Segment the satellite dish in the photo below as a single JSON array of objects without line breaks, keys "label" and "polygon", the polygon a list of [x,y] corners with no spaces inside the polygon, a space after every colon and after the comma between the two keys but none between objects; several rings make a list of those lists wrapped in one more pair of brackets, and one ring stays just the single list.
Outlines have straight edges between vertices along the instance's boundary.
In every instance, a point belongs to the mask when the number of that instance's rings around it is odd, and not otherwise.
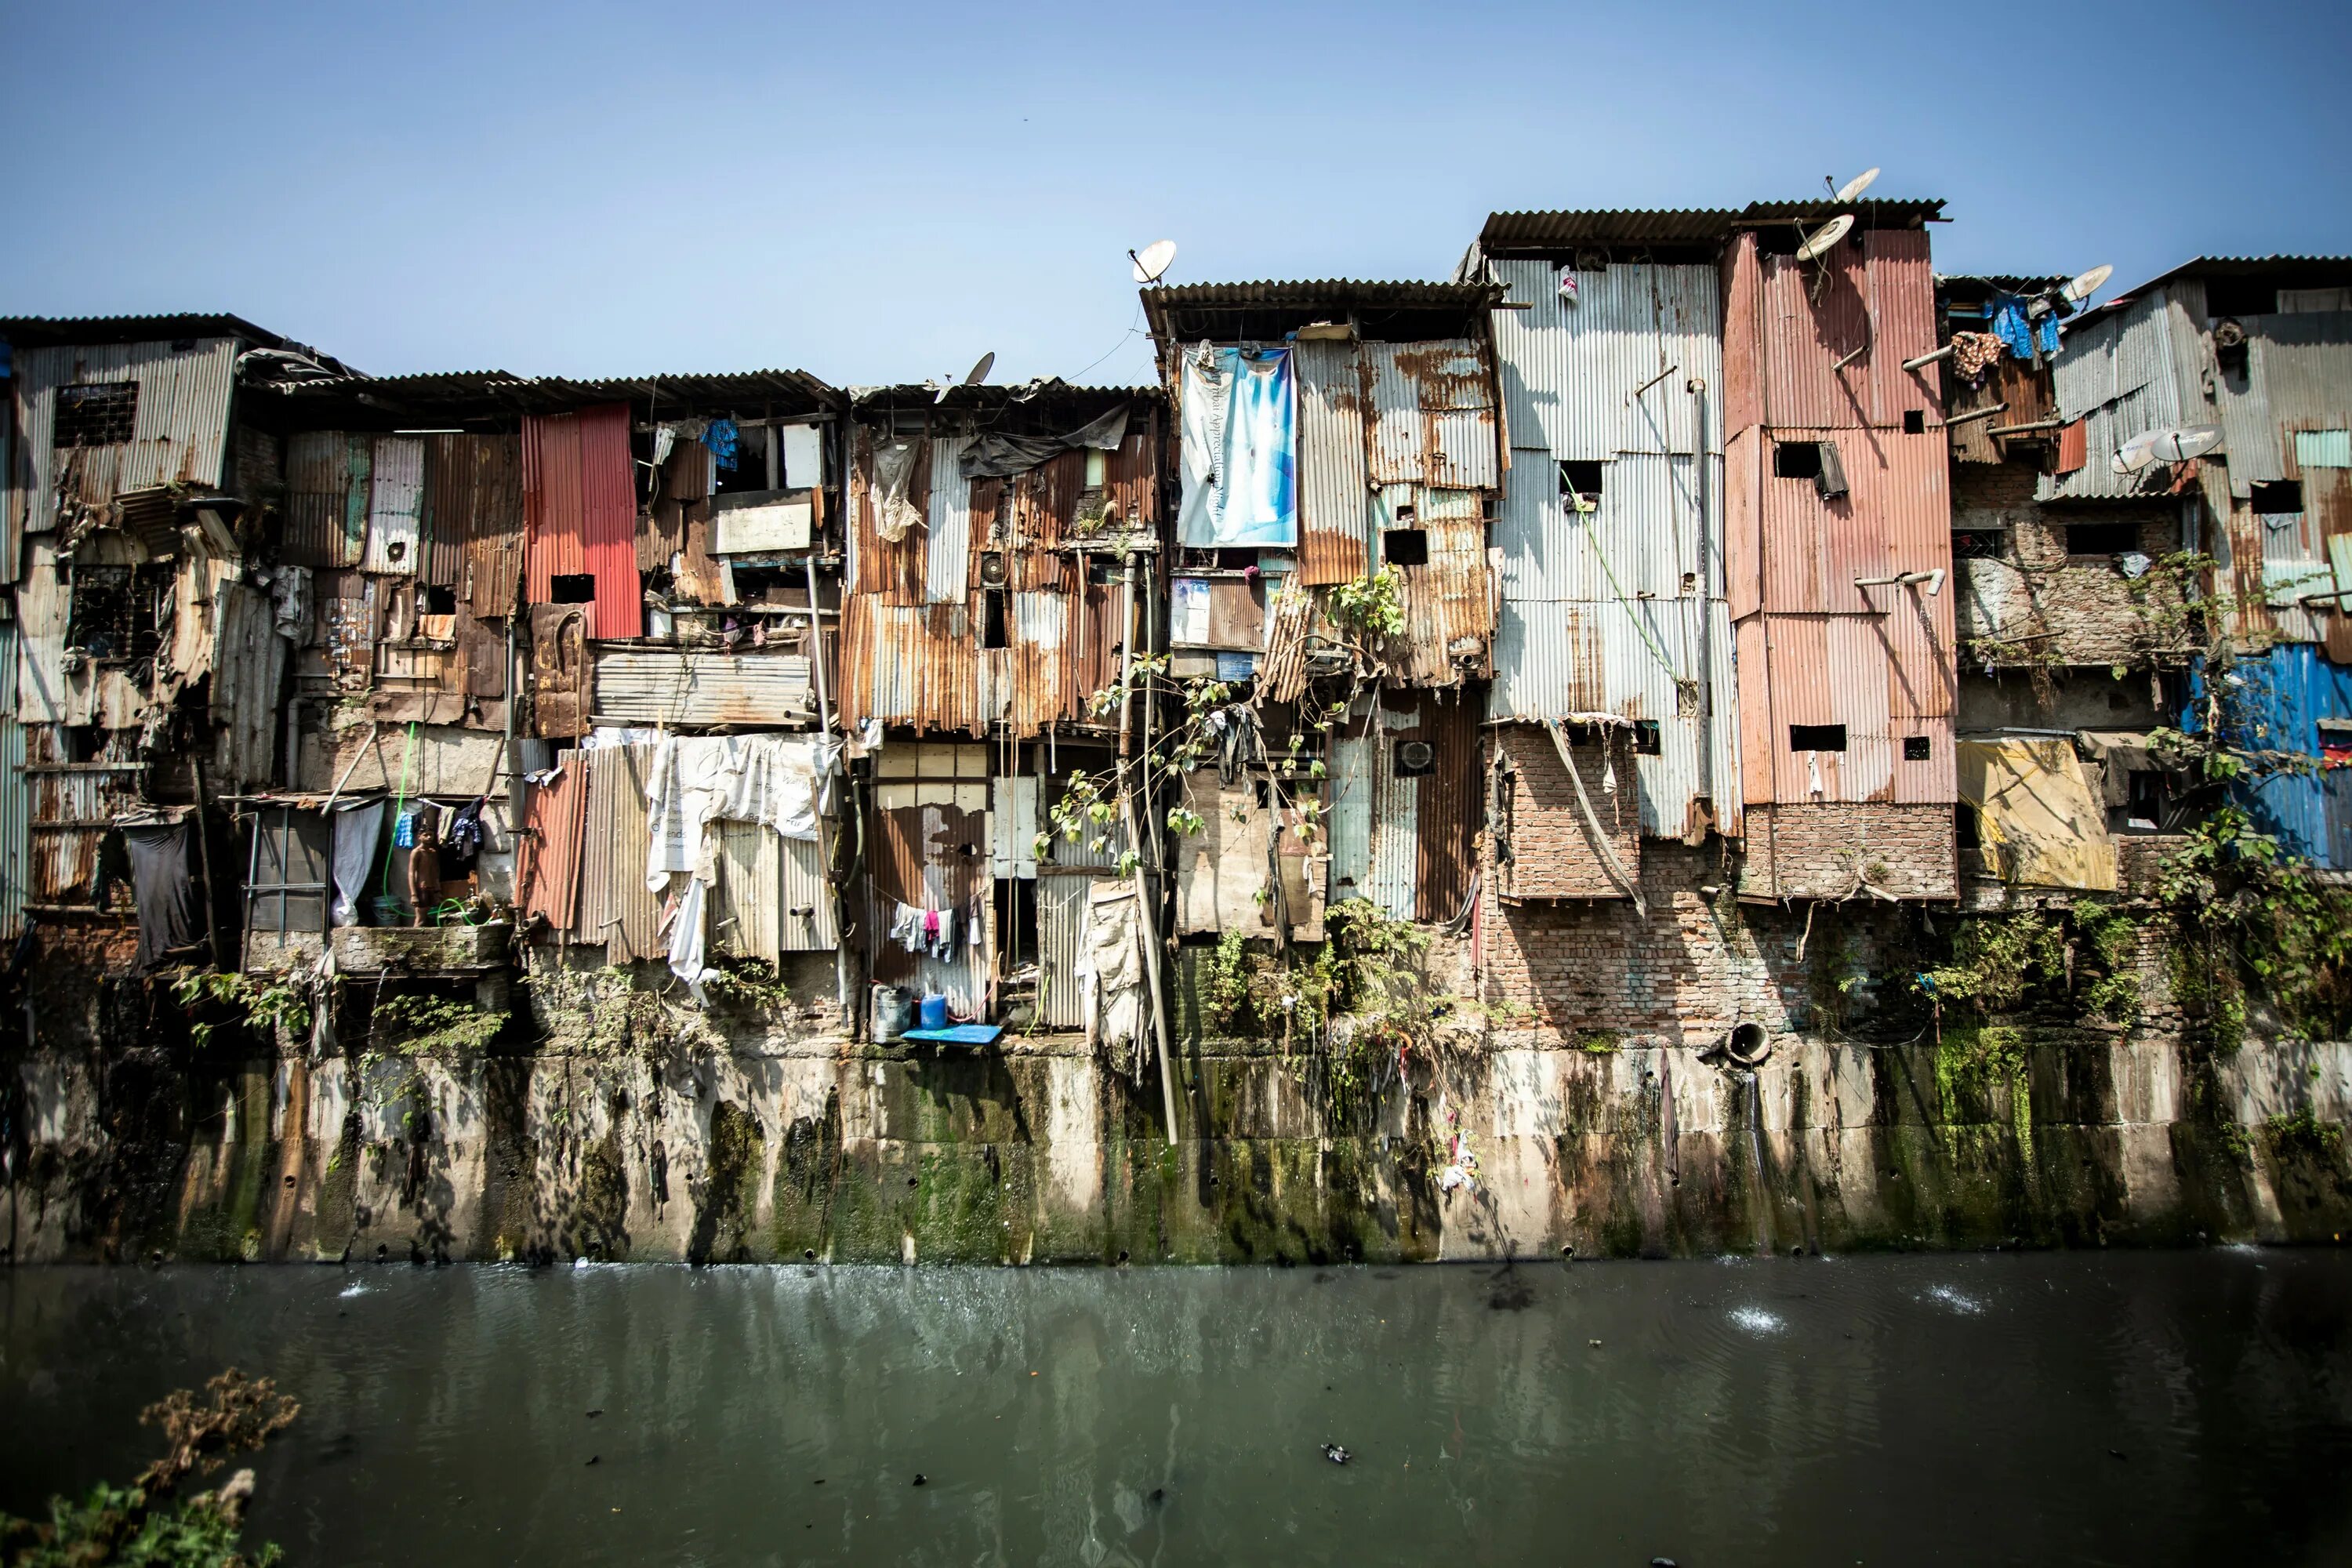
[{"label": "satellite dish", "polygon": [[2111,279],[2114,269],[2111,265],[2103,264],[2075,277],[2061,289],[2061,293],[2069,302],[2079,305],[2085,301]]},{"label": "satellite dish", "polygon": [[2154,461],[2156,432],[2146,432],[2127,439],[2112,458],[2112,468],[2118,475],[2138,472]]},{"label": "satellite dish", "polygon": [[1163,239],[1152,243],[1140,252],[1129,251],[1134,280],[1139,284],[1150,284],[1160,280],[1172,262],[1178,247],[1172,240]]},{"label": "satellite dish", "polygon": [[2224,433],[2221,426],[2207,424],[2171,427],[2153,433],[2151,439],[2153,456],[2158,461],[2177,462],[2200,458],[2221,446]]},{"label": "satellite dish", "polygon": [[985,353],[974,364],[964,379],[962,384],[969,386],[981,384],[984,382],[994,363],[994,354],[992,351]]},{"label": "satellite dish", "polygon": [[1851,215],[1838,215],[1798,247],[1795,255],[1801,259],[1815,259],[1829,251],[1853,229],[1854,220]]},{"label": "satellite dish", "polygon": [[1881,171],[1874,165],[1837,189],[1834,195],[1834,200],[1840,203],[1849,203],[1853,201],[1874,182]]}]

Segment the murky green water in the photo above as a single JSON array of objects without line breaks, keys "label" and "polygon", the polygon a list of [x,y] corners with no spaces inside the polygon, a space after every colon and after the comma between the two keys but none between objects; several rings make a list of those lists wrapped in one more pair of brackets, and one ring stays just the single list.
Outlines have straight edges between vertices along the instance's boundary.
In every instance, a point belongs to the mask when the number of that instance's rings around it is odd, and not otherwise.
[{"label": "murky green water", "polygon": [[131,1472],[151,1449],[135,1410],[229,1363],[272,1376],[304,1402],[300,1422],[263,1458],[254,1524],[299,1563],[1328,1563],[1740,1564],[2352,1563],[2352,1253],[1941,1257],[1363,1270],[977,1271],[814,1268],[23,1270],[0,1277],[0,1508],[24,1513],[55,1489]]}]

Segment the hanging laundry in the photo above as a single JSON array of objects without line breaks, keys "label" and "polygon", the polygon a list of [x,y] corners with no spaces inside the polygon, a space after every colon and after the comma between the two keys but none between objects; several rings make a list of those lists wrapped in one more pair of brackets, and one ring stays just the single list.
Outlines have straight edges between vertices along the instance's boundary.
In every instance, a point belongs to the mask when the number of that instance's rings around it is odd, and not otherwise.
[{"label": "hanging laundry", "polygon": [[1297,539],[1296,395],[1290,351],[1218,348],[1203,343],[1182,354],[1181,458],[1182,499],[1178,527],[1180,543],[1202,548],[1291,545]]},{"label": "hanging laundry", "polygon": [[740,445],[740,431],[732,419],[713,419],[709,422],[701,437],[703,443],[711,452],[717,467],[721,470],[732,472],[738,466]]},{"label": "hanging laundry", "polygon": [[929,441],[899,437],[877,444],[873,453],[873,468],[877,496],[876,531],[884,542],[894,543],[903,541],[910,530],[924,523],[923,512],[913,504],[909,494],[917,473],[924,471],[929,460]]},{"label": "hanging laundry", "polygon": [[1953,366],[1958,375],[1971,385],[1980,383],[1990,367],[2000,358],[2004,347],[2002,340],[1992,333],[1956,331],[1951,339]]},{"label": "hanging laundry", "polygon": [[2037,325],[2028,313],[2027,301],[2018,296],[2003,294],[1996,295],[1987,309],[1992,333],[2005,344],[2014,357],[2028,360],[2034,358],[2037,343],[2043,355],[2056,354],[2060,345],[2059,323],[2054,314],[2043,317]]},{"label": "hanging laundry", "polygon": [[137,904],[138,928],[135,959],[139,973],[149,973],[190,952],[202,943],[203,911],[193,884],[191,859],[192,826],[187,821],[156,821],[122,824],[121,827],[131,864],[131,878]]}]

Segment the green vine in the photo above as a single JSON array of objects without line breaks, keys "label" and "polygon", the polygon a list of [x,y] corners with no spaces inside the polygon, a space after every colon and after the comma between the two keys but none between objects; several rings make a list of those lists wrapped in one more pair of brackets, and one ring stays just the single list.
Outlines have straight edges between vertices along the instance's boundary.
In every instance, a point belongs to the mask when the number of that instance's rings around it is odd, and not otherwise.
[{"label": "green vine", "polygon": [[279,1034],[299,1037],[310,1034],[313,1018],[306,995],[279,979],[258,984],[244,973],[183,969],[170,979],[171,994],[178,1005],[194,1015],[207,1009],[228,1009],[233,1016],[226,1020],[192,1016],[189,1027],[191,1040],[199,1049],[206,1047],[224,1022],[276,1037]]}]

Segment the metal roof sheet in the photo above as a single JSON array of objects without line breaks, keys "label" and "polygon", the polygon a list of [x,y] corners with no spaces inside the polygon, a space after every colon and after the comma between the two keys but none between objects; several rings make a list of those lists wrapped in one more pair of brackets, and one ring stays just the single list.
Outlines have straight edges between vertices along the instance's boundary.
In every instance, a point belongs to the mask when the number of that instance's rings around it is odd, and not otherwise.
[{"label": "metal roof sheet", "polygon": [[1479,236],[1480,246],[1488,252],[1589,246],[1720,245],[1741,215],[1737,208],[1694,208],[1690,209],[1608,209],[1495,212],[1488,216]]},{"label": "metal roof sheet", "polygon": [[1219,341],[1264,341],[1281,337],[1306,324],[1353,316],[1363,336],[1382,339],[1430,339],[1475,335],[1485,331],[1486,313],[1504,298],[1499,285],[1405,280],[1302,279],[1146,287],[1140,294],[1154,337],[1161,342]]},{"label": "metal roof sheet", "polygon": [[[239,337],[265,346],[311,351],[245,319],[227,313],[184,312],[162,314],[64,317],[27,316],[0,317],[0,339],[18,347],[101,345],[218,336]],[[335,366],[339,362],[322,358],[321,363]]]}]

